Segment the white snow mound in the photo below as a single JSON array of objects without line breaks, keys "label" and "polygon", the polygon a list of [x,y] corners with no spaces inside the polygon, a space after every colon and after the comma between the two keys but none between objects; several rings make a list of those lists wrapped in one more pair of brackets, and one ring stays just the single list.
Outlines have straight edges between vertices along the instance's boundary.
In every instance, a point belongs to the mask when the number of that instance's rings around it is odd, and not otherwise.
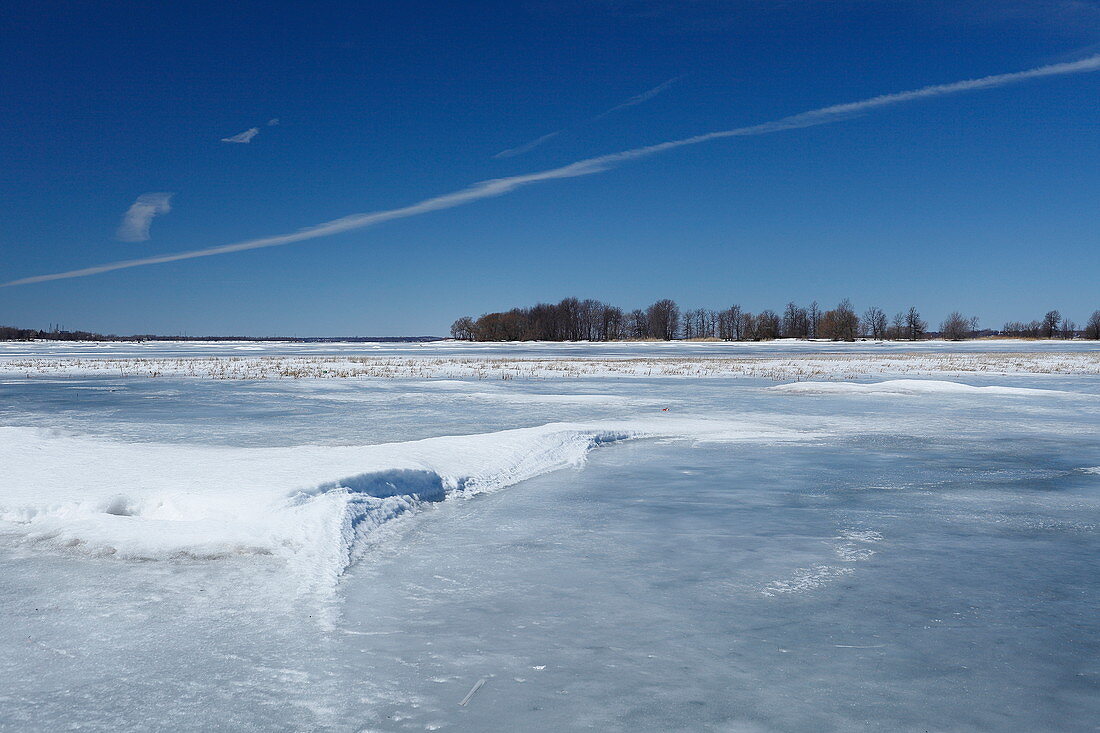
[{"label": "white snow mound", "polygon": [[765,424],[669,418],[629,422],[580,424],[561,423],[468,436],[447,436],[407,442],[360,446],[306,446],[267,448],[216,447],[108,442],[31,428],[0,426],[0,531],[14,532],[29,540],[101,554],[140,559],[213,558],[236,554],[263,554],[283,557],[300,580],[302,591],[332,591],[343,571],[369,543],[373,531],[398,516],[456,495],[468,496],[505,487],[549,471],[580,464],[591,449],[605,442],[642,437],[687,437],[699,440],[748,441],[799,440],[809,435]]},{"label": "white snow mound", "polygon": [[788,394],[875,394],[898,395],[998,395],[1037,396],[1067,395],[1072,393],[1055,390],[998,386],[974,386],[950,381],[936,380],[901,379],[872,383],[830,382],[810,381],[779,385],[767,389]]}]

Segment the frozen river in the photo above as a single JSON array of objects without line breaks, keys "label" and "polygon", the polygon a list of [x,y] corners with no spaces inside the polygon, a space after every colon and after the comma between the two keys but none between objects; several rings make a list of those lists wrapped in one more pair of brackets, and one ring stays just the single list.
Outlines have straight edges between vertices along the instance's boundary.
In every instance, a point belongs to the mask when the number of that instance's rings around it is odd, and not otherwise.
[{"label": "frozen river", "polygon": [[617,730],[754,731],[1095,730],[1100,716],[1100,367],[1096,343],[983,342],[963,344],[290,345],[210,344],[4,344],[0,351],[0,730]]}]

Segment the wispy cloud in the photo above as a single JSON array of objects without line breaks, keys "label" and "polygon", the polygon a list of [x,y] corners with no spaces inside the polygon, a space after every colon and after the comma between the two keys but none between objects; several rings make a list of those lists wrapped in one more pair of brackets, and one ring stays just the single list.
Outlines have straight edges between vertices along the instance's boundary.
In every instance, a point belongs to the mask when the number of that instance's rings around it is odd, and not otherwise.
[{"label": "wispy cloud", "polygon": [[713,132],[582,160],[563,166],[538,172],[480,182],[455,192],[427,199],[405,207],[348,216],[291,233],[184,252],[116,262],[59,273],[29,277],[0,284],[3,287],[93,275],[123,269],[283,245],[310,240],[368,227],[384,222],[418,216],[429,212],[452,208],[488,198],[501,196],[524,187],[548,181],[591,175],[605,171],[627,162],[659,154],[670,150],[725,138],[755,136],[837,122],[866,111],[907,102],[1009,85],[1033,79],[1089,72],[1100,70],[1100,54],[1079,61],[1043,66],[1020,72],[996,75],[879,96],[860,101],[821,108],[756,125]]},{"label": "wispy cloud", "polygon": [[[589,119],[588,122],[594,122],[600,120],[617,111],[646,102],[666,90],[682,77],[678,77],[668,80],[655,87],[628,99],[621,103]],[[518,146],[501,151],[491,156],[496,159],[514,157],[529,152],[561,134],[565,130],[557,130]]]},{"label": "wispy cloud", "polygon": [[248,144],[261,131],[256,126],[235,135],[221,139],[222,142],[231,143],[239,143]]},{"label": "wispy cloud", "polygon": [[527,152],[560,135],[562,131],[558,130],[542,136],[522,145],[501,151],[492,156],[494,158],[505,158],[517,156]]},{"label": "wispy cloud", "polygon": [[599,120],[620,110],[643,103],[657,96],[675,84],[681,77],[675,77],[664,82],[640,94],[634,96],[594,117],[593,120]]},{"label": "wispy cloud", "polygon": [[150,227],[153,217],[171,212],[170,201],[173,193],[153,192],[140,195],[125,213],[116,233],[117,239],[128,242],[148,241]]},{"label": "wispy cloud", "polygon": [[280,119],[278,118],[273,118],[266,122],[267,126],[276,126],[280,124]]}]

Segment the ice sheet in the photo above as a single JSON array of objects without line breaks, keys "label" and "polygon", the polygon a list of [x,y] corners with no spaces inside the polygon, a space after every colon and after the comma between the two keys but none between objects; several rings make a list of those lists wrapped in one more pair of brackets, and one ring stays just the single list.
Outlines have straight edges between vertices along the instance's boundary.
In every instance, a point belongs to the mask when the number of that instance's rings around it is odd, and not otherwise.
[{"label": "ice sheet", "polygon": [[794,441],[809,435],[778,426],[748,421],[691,420],[671,418],[584,424],[556,424],[491,433],[365,446],[303,446],[269,449],[105,442],[29,428],[0,427],[0,461],[6,469],[0,488],[0,521],[35,542],[132,559],[215,558],[236,554],[276,555],[286,560],[307,590],[332,591],[341,573],[372,539],[373,532],[396,517],[455,496],[468,497],[509,486],[543,473],[580,464],[592,447],[633,438],[690,438],[712,441]]},{"label": "ice sheet", "polygon": [[[586,345],[247,345],[28,345],[16,359],[49,359],[57,368],[0,379],[0,585],[0,730],[189,731],[630,730],[1076,730],[1100,717],[1097,554],[1100,522],[1100,382],[1090,344]],[[213,378],[209,365],[329,367],[369,352],[404,365],[405,376]],[[812,396],[768,388],[796,378],[839,385]],[[147,366],[179,362],[176,375],[118,371],[114,356]],[[62,354],[108,356],[87,370]],[[465,706],[457,705],[480,679],[487,680]],[[882,380],[905,382],[878,394]]]}]

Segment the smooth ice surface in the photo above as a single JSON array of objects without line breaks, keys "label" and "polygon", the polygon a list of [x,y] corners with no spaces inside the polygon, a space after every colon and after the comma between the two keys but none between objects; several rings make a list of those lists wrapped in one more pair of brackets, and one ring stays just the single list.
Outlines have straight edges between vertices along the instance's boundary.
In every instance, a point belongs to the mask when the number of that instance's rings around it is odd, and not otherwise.
[{"label": "smooth ice surface", "polygon": [[[773,377],[699,369],[728,344],[378,346],[427,362],[452,349],[483,363],[529,359],[536,367],[503,379],[466,376],[209,378],[77,368],[99,345],[22,344],[13,359],[49,358],[64,367],[0,381],[0,730],[177,730],[1089,730],[1100,717],[1100,582],[1095,559],[1100,553],[1100,379],[1093,370],[1095,345],[922,345],[884,361],[867,345],[774,344],[757,347]],[[231,356],[244,344],[107,345],[113,357],[181,361],[183,371]],[[825,376],[792,383],[784,361]],[[357,359],[375,345],[318,346]],[[610,356],[638,361],[628,374],[608,367]],[[570,363],[567,373],[546,368],[541,361]]]}]

